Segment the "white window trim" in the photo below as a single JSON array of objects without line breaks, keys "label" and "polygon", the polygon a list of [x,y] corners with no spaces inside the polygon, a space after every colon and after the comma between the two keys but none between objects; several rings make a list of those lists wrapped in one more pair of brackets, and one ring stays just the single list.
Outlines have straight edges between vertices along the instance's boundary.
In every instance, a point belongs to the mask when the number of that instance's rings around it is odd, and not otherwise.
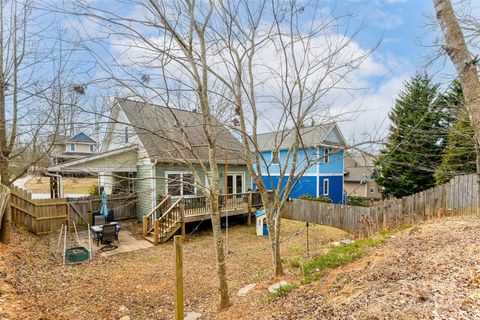
[{"label": "white window trim", "polygon": [[[271,151],[271,165],[279,166],[280,164],[280,151]],[[274,158],[274,153],[277,153],[278,162],[276,163],[275,164],[273,160]]]},{"label": "white window trim", "polygon": [[[242,191],[240,192],[234,192],[237,193],[244,193],[246,192],[245,187],[246,189],[246,180],[245,173],[243,172],[232,171],[230,172],[229,170],[228,175],[234,175],[232,176],[241,175],[242,177]],[[236,184],[235,187],[236,189]],[[226,189],[225,192],[227,191]]]},{"label": "white window trim", "polygon": [[326,164],[330,163],[329,162],[330,150],[330,148],[326,147],[324,149],[323,159],[324,157],[323,161],[324,160],[323,162]]},{"label": "white window trim", "polygon": [[129,143],[129,133],[128,126],[125,126],[124,131],[124,143]]},{"label": "white window trim", "polygon": [[186,174],[191,174],[195,177],[193,173],[189,171],[165,171],[165,195],[168,195],[168,175],[171,174],[180,174],[182,175],[181,188],[181,192],[180,196],[173,196],[176,197],[186,197],[184,198],[193,197],[197,197],[198,191],[197,187],[196,185],[197,181],[195,181],[194,190],[194,194],[192,195],[183,195],[183,175]]},{"label": "white window trim", "polygon": [[324,196],[328,196],[329,194],[329,180],[327,179],[323,179],[323,194]]},{"label": "white window trim", "polygon": [[[229,170],[228,175],[242,175],[242,189],[243,189],[241,193],[246,193],[246,179],[245,172],[231,171],[230,172]],[[208,188],[209,184],[209,178],[210,172],[207,172],[205,175],[205,187]],[[222,179],[221,177],[220,179]],[[225,180],[225,177],[224,178]]]},{"label": "white window trim", "polygon": [[93,145],[89,145],[89,149],[90,153],[93,153],[95,150],[95,146]]},{"label": "white window trim", "polygon": [[[76,144],[74,143],[69,143],[67,149],[68,147],[68,151],[71,152],[76,152]],[[72,148],[73,145],[73,150]]]}]

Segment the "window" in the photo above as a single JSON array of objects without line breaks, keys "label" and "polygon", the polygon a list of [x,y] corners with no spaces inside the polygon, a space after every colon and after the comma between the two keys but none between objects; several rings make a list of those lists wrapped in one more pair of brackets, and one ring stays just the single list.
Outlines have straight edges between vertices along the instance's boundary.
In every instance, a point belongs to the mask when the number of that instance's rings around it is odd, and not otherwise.
[{"label": "window", "polygon": [[324,163],[329,163],[329,152],[330,152],[329,148],[324,148]]},{"label": "window", "polygon": [[128,131],[128,127],[125,127],[124,132],[124,139],[125,143],[128,143],[129,141],[129,136],[127,135],[129,135]]},{"label": "window", "polygon": [[375,191],[375,190],[372,186],[370,189],[371,194],[372,193],[376,192]]},{"label": "window", "polygon": [[94,149],[94,145],[90,145],[89,148],[91,153],[93,153],[95,148]]},{"label": "window", "polygon": [[76,145],[74,144],[70,144],[70,150],[71,152],[75,152],[76,150]]},{"label": "window", "polygon": [[233,173],[227,175],[227,185],[228,183],[227,190],[227,194],[230,194],[243,193],[244,179],[244,175],[240,173]]},{"label": "window", "polygon": [[279,164],[279,156],[278,151],[272,151],[272,164],[277,165]]},{"label": "window", "polygon": [[195,195],[195,180],[193,174],[187,172],[183,173],[179,172],[177,173],[167,173],[166,189],[167,193],[173,196],[186,196]]},{"label": "window", "polygon": [[329,181],[328,179],[324,179],[323,182],[323,194],[324,196],[328,196],[329,194]]}]

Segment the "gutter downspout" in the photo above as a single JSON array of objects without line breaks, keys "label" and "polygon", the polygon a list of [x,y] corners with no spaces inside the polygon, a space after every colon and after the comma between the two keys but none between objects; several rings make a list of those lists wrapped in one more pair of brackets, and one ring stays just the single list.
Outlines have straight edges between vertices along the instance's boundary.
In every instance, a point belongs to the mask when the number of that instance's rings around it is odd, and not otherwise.
[{"label": "gutter downspout", "polygon": [[51,173],[47,171],[46,171],[43,173],[47,176],[54,177],[58,178],[59,190],[59,198],[63,198],[64,197],[63,186],[63,177],[59,174]]}]

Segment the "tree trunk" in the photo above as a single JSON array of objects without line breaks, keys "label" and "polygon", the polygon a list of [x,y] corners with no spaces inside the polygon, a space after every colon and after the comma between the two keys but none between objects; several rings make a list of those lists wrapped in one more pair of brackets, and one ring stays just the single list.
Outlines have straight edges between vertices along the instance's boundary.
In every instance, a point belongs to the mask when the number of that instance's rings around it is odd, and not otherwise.
[{"label": "tree trunk", "polygon": [[[0,234],[0,242],[6,244],[10,243],[10,231],[11,217],[10,196],[4,211],[1,221]],[[9,178],[8,161],[0,159],[0,180],[3,185],[8,186],[9,184]]]},{"label": "tree trunk", "polygon": [[217,274],[219,281],[219,291],[220,297],[219,308],[220,310],[225,309],[230,305],[227,280],[226,263],[224,248],[223,237],[222,237],[220,212],[218,203],[218,199],[211,199],[211,217],[214,243],[216,259],[217,270]]},{"label": "tree trunk", "polygon": [[[463,33],[457,19],[450,0],[433,0],[437,18],[441,26],[445,38],[446,44],[444,48],[450,58],[456,69],[460,80],[467,110],[475,133],[476,145],[480,144],[480,80],[478,75],[477,62],[473,59],[465,41]],[[477,157],[477,185],[480,193],[480,173],[479,168],[480,156],[478,148],[476,149]]]}]

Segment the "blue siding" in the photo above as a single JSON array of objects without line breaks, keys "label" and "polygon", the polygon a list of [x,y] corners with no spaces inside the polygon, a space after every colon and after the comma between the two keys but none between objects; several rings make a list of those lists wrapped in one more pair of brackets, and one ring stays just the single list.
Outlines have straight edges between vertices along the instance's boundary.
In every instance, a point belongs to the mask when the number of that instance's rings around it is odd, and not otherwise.
[{"label": "blue siding", "polygon": [[[299,150],[297,155],[298,171],[300,171],[306,166],[307,158],[315,159],[316,156],[321,157],[317,163],[306,170],[305,174],[301,177],[291,193],[290,197],[297,198],[304,194],[309,194],[315,197],[317,194],[317,184],[318,182],[319,195],[323,195],[324,179],[329,181],[329,197],[333,202],[338,204],[342,203],[343,197],[344,152],[341,150],[330,149],[328,162],[325,162],[324,154],[326,149],[322,147],[318,149],[312,147],[305,150]],[[279,150],[279,157],[280,164],[276,165],[272,164],[272,152],[265,150],[262,154],[264,162],[261,167],[264,182],[268,188],[275,188],[278,184],[280,171],[287,160],[288,150]],[[282,188],[288,179],[284,178],[282,182]],[[287,167],[285,173],[289,173],[291,167]],[[269,172],[267,173],[267,168],[268,166]],[[317,177],[317,171],[319,176]]]},{"label": "blue siding", "polygon": [[328,198],[330,198],[333,202],[337,204],[341,204],[343,199],[343,176],[320,176],[320,195],[323,195],[323,192],[324,180],[327,179],[329,180],[329,193]]},{"label": "blue siding", "polygon": [[[329,193],[328,197],[336,204],[341,204],[343,197],[343,176],[320,176],[319,179],[320,184],[319,193],[321,195],[323,195],[323,182],[326,178],[329,182]],[[293,189],[290,195],[291,198],[297,198],[302,195],[308,194],[316,198],[317,182],[317,176],[302,176]],[[272,189],[277,187],[279,179],[279,176],[274,176],[268,177],[264,176],[263,179],[265,184],[267,188]],[[284,187],[288,179],[286,177],[282,182],[282,187]]]}]

